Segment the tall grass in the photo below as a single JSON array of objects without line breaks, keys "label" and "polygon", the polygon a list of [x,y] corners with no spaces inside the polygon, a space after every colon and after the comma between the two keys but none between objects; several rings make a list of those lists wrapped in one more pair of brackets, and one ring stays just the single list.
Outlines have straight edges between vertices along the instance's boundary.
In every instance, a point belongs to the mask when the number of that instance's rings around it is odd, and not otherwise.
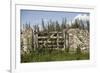
[{"label": "tall grass", "polygon": [[89,60],[89,53],[79,53],[79,51],[75,53],[69,53],[64,51],[52,49],[39,49],[35,51],[33,51],[29,54],[21,55],[21,61],[22,63],[33,62],[42,62],[55,61],[65,61],[78,60]]}]

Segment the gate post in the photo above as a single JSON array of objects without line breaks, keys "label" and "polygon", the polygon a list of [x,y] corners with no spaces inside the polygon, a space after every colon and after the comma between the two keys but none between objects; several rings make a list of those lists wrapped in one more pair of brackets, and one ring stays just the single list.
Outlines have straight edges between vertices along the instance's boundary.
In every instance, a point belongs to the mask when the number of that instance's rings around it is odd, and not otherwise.
[{"label": "gate post", "polygon": [[35,51],[37,47],[38,49],[38,34],[35,30],[34,33],[34,49]]},{"label": "gate post", "polygon": [[63,34],[64,42],[64,51],[66,48],[66,30],[63,30]]},{"label": "gate post", "polygon": [[57,50],[59,47],[59,35],[57,31]]}]

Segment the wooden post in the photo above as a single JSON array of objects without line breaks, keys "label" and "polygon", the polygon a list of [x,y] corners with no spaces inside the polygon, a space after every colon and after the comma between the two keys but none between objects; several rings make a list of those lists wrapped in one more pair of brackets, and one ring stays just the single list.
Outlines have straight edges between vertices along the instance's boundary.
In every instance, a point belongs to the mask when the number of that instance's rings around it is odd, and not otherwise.
[{"label": "wooden post", "polygon": [[59,35],[57,31],[57,50],[59,47]]},{"label": "wooden post", "polygon": [[69,52],[69,35],[66,31],[66,51]]},{"label": "wooden post", "polygon": [[33,41],[34,45],[34,52],[36,48],[35,40],[36,41],[35,37],[36,39],[36,34],[34,30],[33,32],[35,33],[33,33],[34,43]]},{"label": "wooden post", "polygon": [[64,29],[63,33],[64,41],[64,48],[66,51],[66,31]]},{"label": "wooden post", "polygon": [[35,30],[34,33],[34,49],[35,51],[37,47],[38,49],[38,34]]},{"label": "wooden post", "polygon": [[36,31],[36,48],[38,48],[38,33]]}]

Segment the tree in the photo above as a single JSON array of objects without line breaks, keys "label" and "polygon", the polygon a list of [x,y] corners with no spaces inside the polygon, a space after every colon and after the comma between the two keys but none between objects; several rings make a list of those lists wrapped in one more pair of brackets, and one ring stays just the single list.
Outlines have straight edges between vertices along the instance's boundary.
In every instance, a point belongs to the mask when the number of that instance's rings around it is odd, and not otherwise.
[{"label": "tree", "polygon": [[71,24],[73,25],[70,27],[75,28],[80,28],[79,19],[75,19],[75,22]]},{"label": "tree", "polygon": [[90,24],[88,20],[87,21],[87,29],[89,33],[90,28]]},{"label": "tree", "polygon": [[29,21],[28,28],[32,27],[30,25],[30,23]]},{"label": "tree", "polygon": [[56,31],[60,31],[60,26],[57,20],[56,22]]},{"label": "tree", "polygon": [[35,24],[33,27],[34,27],[34,31],[36,32],[37,28]]},{"label": "tree", "polygon": [[25,26],[26,30],[28,28],[28,24],[26,22]]},{"label": "tree", "polygon": [[44,32],[46,30],[43,18],[42,21],[42,28]]},{"label": "tree", "polygon": [[62,21],[61,28],[62,30],[66,28],[66,20],[67,22],[66,18],[63,18]]},{"label": "tree", "polygon": [[48,33],[50,30],[50,25],[48,21],[47,23],[47,27]]},{"label": "tree", "polygon": [[54,31],[55,29],[55,21],[54,23],[51,19],[49,23],[50,23],[50,31]]},{"label": "tree", "polygon": [[80,20],[80,28],[84,30],[85,28],[84,24],[82,20]]}]

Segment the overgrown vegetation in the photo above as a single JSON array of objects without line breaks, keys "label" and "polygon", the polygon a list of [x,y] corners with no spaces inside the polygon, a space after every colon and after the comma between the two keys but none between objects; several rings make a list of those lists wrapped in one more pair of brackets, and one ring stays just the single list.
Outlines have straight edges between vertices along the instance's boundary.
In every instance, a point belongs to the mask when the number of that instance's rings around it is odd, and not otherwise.
[{"label": "overgrown vegetation", "polygon": [[[62,18],[62,22],[60,24],[59,21],[56,21],[50,20],[47,22],[45,22],[42,18],[41,21],[41,30],[38,24],[34,24],[33,27],[35,31],[42,32],[40,31],[44,32],[42,31],[49,31],[47,32],[54,31],[62,31],[63,29],[74,28],[79,28],[84,30],[84,29],[89,31],[90,29],[89,30],[90,22],[87,20],[85,25],[84,22],[82,20],[76,19],[74,23],[69,24],[67,23],[67,19],[66,18]],[[30,27],[30,22],[28,25],[27,23],[22,25],[27,28],[32,27],[31,25]]]},{"label": "overgrown vegetation", "polygon": [[54,61],[66,61],[71,60],[69,61],[74,60],[85,60],[89,59],[89,53],[81,53],[79,49],[80,48],[77,48],[77,52],[75,53],[68,53],[64,51],[52,49],[45,49],[41,48],[43,49],[39,49],[30,53],[31,54],[26,54],[22,56],[21,57],[21,61],[22,63],[33,62],[41,62]]}]

